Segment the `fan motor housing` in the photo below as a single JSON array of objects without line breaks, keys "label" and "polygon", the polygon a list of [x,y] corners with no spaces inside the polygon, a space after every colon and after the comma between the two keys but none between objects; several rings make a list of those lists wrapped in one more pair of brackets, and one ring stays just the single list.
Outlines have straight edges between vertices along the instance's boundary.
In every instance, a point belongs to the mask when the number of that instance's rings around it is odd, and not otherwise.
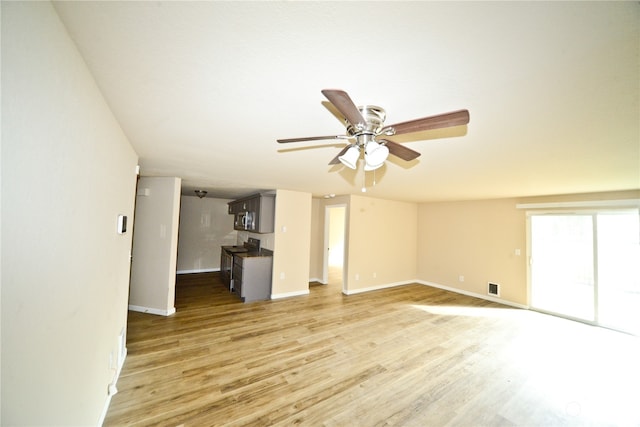
[{"label": "fan motor housing", "polygon": [[384,109],[380,107],[371,105],[366,105],[357,107],[361,113],[366,122],[363,129],[357,128],[346,120],[345,122],[347,133],[352,136],[356,136],[362,134],[370,134],[375,135],[381,130],[386,117],[386,113]]}]

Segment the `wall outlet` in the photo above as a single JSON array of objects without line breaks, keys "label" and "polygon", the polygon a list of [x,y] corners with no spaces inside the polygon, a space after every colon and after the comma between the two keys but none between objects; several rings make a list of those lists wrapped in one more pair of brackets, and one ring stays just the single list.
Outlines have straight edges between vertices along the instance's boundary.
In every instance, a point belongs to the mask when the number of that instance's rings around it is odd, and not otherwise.
[{"label": "wall outlet", "polygon": [[358,281],[359,279],[359,275],[357,272],[355,275],[355,280]]},{"label": "wall outlet", "polygon": [[285,274],[286,273],[282,272],[280,274],[280,279],[283,280],[285,279]]},{"label": "wall outlet", "polygon": [[464,282],[465,278],[463,275],[460,275],[459,278],[459,282]]}]

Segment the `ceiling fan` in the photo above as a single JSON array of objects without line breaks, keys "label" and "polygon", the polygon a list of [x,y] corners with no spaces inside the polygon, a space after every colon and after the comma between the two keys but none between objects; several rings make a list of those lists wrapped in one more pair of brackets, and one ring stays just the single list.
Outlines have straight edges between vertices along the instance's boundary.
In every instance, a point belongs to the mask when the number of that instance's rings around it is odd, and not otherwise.
[{"label": "ceiling fan", "polygon": [[389,154],[394,155],[406,161],[410,161],[420,156],[419,152],[408,148],[387,138],[391,136],[442,128],[465,125],[469,122],[469,110],[460,110],[403,122],[391,125],[383,125],[386,115],[385,110],[380,107],[368,105],[357,107],[345,91],[337,89],[326,89],[321,92],[345,118],[346,135],[321,136],[283,139],[278,139],[277,143],[289,143],[320,140],[328,140],[337,139],[351,141],[328,164],[332,165],[341,163],[352,169],[356,169],[360,154],[364,151],[365,171],[375,170],[384,164]]}]

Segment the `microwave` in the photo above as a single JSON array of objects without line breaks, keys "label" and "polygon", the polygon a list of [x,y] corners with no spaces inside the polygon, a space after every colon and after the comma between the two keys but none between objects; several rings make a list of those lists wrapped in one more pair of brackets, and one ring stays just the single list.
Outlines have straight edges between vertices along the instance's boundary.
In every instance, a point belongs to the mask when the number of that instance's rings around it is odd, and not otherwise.
[{"label": "microwave", "polygon": [[235,217],[234,228],[236,230],[252,231],[255,230],[255,214],[252,212],[246,211],[244,212],[237,213]]}]

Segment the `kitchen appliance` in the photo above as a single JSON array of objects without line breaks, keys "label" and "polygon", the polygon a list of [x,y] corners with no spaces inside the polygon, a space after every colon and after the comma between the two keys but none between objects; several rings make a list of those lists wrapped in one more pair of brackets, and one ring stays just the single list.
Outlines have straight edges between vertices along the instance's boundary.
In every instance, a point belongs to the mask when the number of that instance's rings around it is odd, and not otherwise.
[{"label": "kitchen appliance", "polygon": [[255,231],[255,213],[250,211],[245,211],[236,214],[235,221],[234,229],[240,230],[251,231]]},{"label": "kitchen appliance", "polygon": [[243,243],[243,245],[225,246],[221,246],[221,251],[220,272],[222,280],[226,287],[231,291],[233,291],[233,273],[234,255],[241,253],[255,252],[259,252],[261,247],[261,243],[259,239],[250,237],[247,242]]}]

